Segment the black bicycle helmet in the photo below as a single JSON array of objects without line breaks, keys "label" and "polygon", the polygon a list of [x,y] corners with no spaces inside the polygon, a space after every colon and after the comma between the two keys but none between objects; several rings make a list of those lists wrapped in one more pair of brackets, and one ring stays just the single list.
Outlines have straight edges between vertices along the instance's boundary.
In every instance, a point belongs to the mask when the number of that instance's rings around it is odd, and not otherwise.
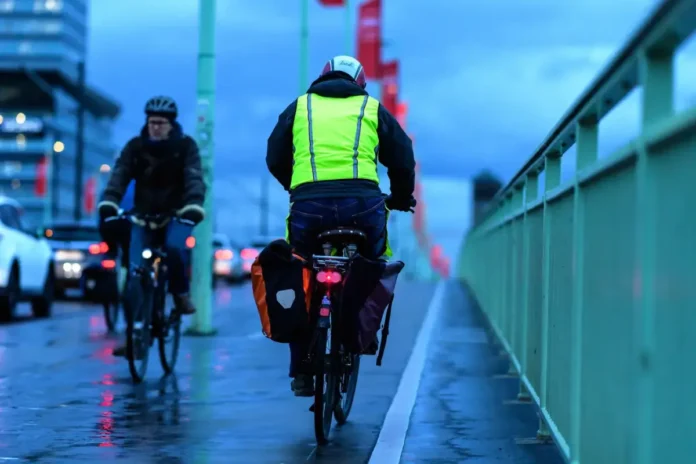
[{"label": "black bicycle helmet", "polygon": [[154,115],[158,116],[162,116],[172,120],[176,119],[178,113],[178,109],[176,103],[172,98],[165,96],[156,96],[149,99],[146,104],[145,109],[146,115],[150,116]]}]

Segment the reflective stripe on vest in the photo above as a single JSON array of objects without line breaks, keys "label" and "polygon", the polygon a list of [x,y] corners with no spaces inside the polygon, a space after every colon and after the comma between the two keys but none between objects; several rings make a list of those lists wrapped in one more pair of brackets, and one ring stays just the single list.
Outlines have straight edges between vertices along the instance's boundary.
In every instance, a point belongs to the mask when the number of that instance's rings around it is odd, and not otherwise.
[{"label": "reflective stripe on vest", "polygon": [[305,94],[298,99],[293,128],[293,172],[290,189],[309,182],[350,179],[364,179],[379,182],[377,170],[378,146],[379,142],[377,131],[379,102],[370,96],[356,96],[344,98],[330,98],[312,94]]}]

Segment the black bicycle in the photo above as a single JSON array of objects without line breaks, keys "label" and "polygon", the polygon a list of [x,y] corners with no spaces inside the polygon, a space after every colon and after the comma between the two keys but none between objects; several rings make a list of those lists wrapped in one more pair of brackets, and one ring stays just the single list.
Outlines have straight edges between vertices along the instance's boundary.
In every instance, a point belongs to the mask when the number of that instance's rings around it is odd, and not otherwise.
[{"label": "black bicycle", "polygon": [[[314,414],[315,433],[318,444],[325,444],[328,440],[333,417],[340,426],[346,422],[351,410],[358,381],[360,362],[360,355],[349,352],[341,343],[342,310],[339,297],[343,281],[348,270],[349,260],[362,246],[366,241],[366,235],[361,231],[355,229],[339,228],[321,233],[318,237],[323,249],[323,255],[314,255],[312,261],[317,286],[315,290],[316,302],[321,295],[321,303],[316,306],[316,327],[310,346],[308,362],[312,364],[315,375],[315,400],[311,409]],[[333,250],[337,251],[337,256],[331,256]]]},{"label": "black bicycle", "polygon": [[[163,246],[142,249],[141,262],[130,271],[123,301],[127,324],[126,331],[126,356],[132,378],[135,383],[140,383],[144,380],[147,370],[150,349],[156,337],[158,341],[160,363],[166,374],[172,373],[177,360],[181,334],[181,315],[173,308],[167,311],[166,298],[166,290],[168,271],[165,261],[167,256]],[[161,231],[163,226],[169,221],[176,220],[190,224],[185,219],[173,218],[171,214],[141,215],[126,213],[120,217],[128,219],[136,227],[146,227],[155,233]]]},{"label": "black bicycle", "polygon": [[[315,305],[316,328],[310,346],[308,360],[315,372],[315,401],[310,409],[314,414],[315,433],[318,445],[327,443],[333,417],[340,426],[346,422],[351,411],[358,380],[361,356],[346,349],[341,341],[343,312],[340,303],[340,294],[350,263],[350,259],[367,245],[367,237],[365,233],[357,229],[341,227],[323,232],[317,236],[317,242],[322,244],[323,255],[313,255],[312,264],[317,284],[313,298],[313,304],[321,296],[321,302]],[[377,365],[381,365],[388,334],[391,303],[387,311],[377,355]],[[414,213],[416,204],[413,200],[409,212]],[[390,196],[384,195],[386,201]]]}]

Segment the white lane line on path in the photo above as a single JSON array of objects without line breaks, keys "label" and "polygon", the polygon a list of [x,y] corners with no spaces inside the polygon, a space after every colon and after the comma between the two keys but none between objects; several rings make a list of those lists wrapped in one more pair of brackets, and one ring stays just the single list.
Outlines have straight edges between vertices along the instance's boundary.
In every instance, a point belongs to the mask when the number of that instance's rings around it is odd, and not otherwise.
[{"label": "white lane line on path", "polygon": [[412,411],[415,405],[432,333],[443,304],[446,285],[446,281],[440,281],[428,308],[423,324],[419,332],[412,352],[406,367],[402,375],[396,394],[387,413],[376,444],[370,457],[369,464],[399,464],[409,425]]}]

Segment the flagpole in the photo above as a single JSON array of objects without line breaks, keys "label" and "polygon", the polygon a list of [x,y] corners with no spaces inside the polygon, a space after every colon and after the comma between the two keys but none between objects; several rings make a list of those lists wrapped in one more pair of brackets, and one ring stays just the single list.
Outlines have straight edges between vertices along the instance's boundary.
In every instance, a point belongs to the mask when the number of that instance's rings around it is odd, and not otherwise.
[{"label": "flagpole", "polygon": [[299,93],[302,94],[306,93],[308,82],[307,83],[308,68],[309,40],[309,0],[300,0],[301,4],[300,42],[299,79]]},{"label": "flagpole", "polygon": [[345,54],[351,56],[352,54],[352,19],[352,9],[351,0],[345,0]]}]

